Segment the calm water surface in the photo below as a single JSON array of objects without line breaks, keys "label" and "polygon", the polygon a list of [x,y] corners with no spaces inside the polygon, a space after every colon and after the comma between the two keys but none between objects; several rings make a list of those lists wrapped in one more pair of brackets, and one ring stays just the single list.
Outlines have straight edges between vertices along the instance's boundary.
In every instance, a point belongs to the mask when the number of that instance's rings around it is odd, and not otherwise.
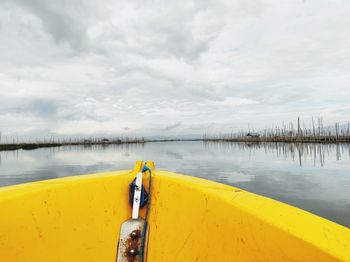
[{"label": "calm water surface", "polygon": [[88,147],[78,146],[55,148],[46,148],[29,151],[7,151],[0,152],[0,185],[3,186],[27,182],[95,172],[123,169],[132,169],[135,161],[139,159],[155,161],[157,169],[167,170],[204,178],[235,186],[282,201],[319,215],[346,226],[350,228],[350,146],[343,144],[338,145],[306,144],[301,145],[268,143],[258,144],[230,143],[206,143],[198,142],[177,142],[147,143],[143,145],[124,145],[94,146]]}]

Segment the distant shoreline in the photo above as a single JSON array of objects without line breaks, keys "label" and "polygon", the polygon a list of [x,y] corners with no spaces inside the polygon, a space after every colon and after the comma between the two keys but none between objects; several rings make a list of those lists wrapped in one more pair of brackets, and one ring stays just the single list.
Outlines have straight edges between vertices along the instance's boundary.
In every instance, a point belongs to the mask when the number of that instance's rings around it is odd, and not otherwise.
[{"label": "distant shoreline", "polygon": [[285,137],[287,136],[280,137],[276,136],[274,137],[247,137],[209,138],[187,139],[161,139],[139,140],[120,141],[102,142],[48,142],[26,143],[14,143],[0,144],[0,151],[28,150],[32,150],[42,148],[46,148],[66,146],[85,146],[100,145],[105,146],[112,145],[135,144],[141,144],[159,142],[184,142],[188,141],[219,142],[230,142],[253,143],[263,143],[267,142],[274,143],[322,143],[329,144],[346,143],[350,143],[350,136],[316,136],[318,137],[310,136],[297,136]]},{"label": "distant shoreline", "polygon": [[0,151],[10,151],[22,149],[25,150],[32,150],[40,148],[60,147],[63,146],[77,146],[82,145],[86,146],[99,145],[110,145],[131,144],[142,144],[146,142],[144,141],[124,141],[122,142],[93,142],[89,143],[79,142],[68,142],[58,143],[54,142],[50,143],[18,143],[0,144]]},{"label": "distant shoreline", "polygon": [[255,142],[260,143],[258,142],[289,143],[330,143],[334,144],[339,143],[350,143],[350,136],[279,136],[257,137],[247,137],[241,136],[243,137],[229,137],[209,138],[203,139],[204,141],[219,142]]}]

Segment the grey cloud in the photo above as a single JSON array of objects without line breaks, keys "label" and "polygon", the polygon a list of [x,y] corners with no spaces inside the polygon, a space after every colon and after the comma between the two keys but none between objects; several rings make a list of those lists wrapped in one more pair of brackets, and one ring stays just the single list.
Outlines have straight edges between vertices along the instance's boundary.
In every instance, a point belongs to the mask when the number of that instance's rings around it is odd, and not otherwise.
[{"label": "grey cloud", "polygon": [[30,107],[26,109],[30,112],[34,112],[39,115],[45,117],[54,117],[56,114],[59,107],[59,106],[56,102],[52,101],[44,100],[34,100],[33,102],[32,100]]},{"label": "grey cloud", "polygon": [[10,105],[8,101],[2,101],[0,108],[1,111],[13,114],[22,114],[26,115],[29,114],[37,116],[41,118],[46,118],[55,117],[59,106],[57,102],[52,100],[38,99],[29,99],[23,98],[25,99],[12,99]]},{"label": "grey cloud", "polygon": [[330,121],[347,121],[348,115],[347,102],[350,96],[350,54],[349,50],[350,38],[346,30],[350,25],[350,5],[348,1],[340,0],[338,5],[318,1],[273,3],[269,1],[176,1],[166,3],[157,1],[142,2],[138,1],[52,0],[6,0],[0,2],[0,121],[3,132],[10,133],[17,129],[26,134],[37,130],[55,134],[74,134],[125,133],[139,135],[158,135],[169,129],[174,134],[201,134],[205,132],[221,133],[244,129],[248,123],[255,128],[264,128],[276,123],[293,121],[299,115],[308,117],[321,115]]},{"label": "grey cloud", "polygon": [[[122,14],[123,8],[122,4],[117,4],[116,9],[121,8],[120,15],[129,15],[130,24],[126,28],[118,24],[110,25],[102,29],[109,30],[105,33],[90,37],[88,32],[100,23],[99,16],[103,16],[108,19],[110,12],[107,8],[101,8],[102,4],[91,1],[63,1],[63,3],[51,0],[46,1],[36,0],[15,0],[19,5],[37,16],[41,21],[47,33],[49,33],[58,44],[67,43],[76,51],[91,51],[101,55],[113,55],[118,47],[117,53],[127,51],[131,53],[152,57],[161,55],[172,56],[191,60],[198,58],[200,54],[208,49],[210,43],[220,32],[220,25],[216,23],[210,24],[210,33],[202,34],[197,37],[192,30],[195,17],[202,9],[187,10],[180,5],[172,10],[170,6],[166,8],[160,8],[158,3],[143,5],[137,8],[135,3],[130,2],[124,6],[131,6],[125,10],[126,14]],[[137,19],[138,15],[145,20],[142,22]],[[166,17],[166,13],[173,13],[170,17]],[[106,5],[112,3],[111,1],[105,1]],[[173,16],[179,15],[181,20]],[[147,13],[154,10],[154,14]],[[94,9],[102,9],[97,11]]]},{"label": "grey cloud", "polygon": [[[58,43],[62,43],[66,42],[74,49],[80,50],[86,48],[87,42],[86,32],[87,27],[78,19],[82,17],[74,14],[74,10],[78,10],[81,6],[72,4],[69,2],[65,2],[69,4],[65,8],[60,1],[46,0],[48,1],[34,0],[14,0],[20,5],[36,15],[42,22],[46,30]],[[72,13],[69,12],[70,8],[74,9]]]},{"label": "grey cloud", "polygon": [[181,126],[181,122],[179,122],[172,124],[168,125],[162,129],[165,131],[169,131],[177,128],[180,126]]}]

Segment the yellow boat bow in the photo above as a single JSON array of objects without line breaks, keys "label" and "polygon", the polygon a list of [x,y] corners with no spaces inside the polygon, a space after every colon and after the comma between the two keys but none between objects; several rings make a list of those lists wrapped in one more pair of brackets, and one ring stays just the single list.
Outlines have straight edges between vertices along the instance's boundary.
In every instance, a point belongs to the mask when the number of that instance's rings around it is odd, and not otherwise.
[{"label": "yellow boat bow", "polygon": [[[147,251],[147,261],[281,261],[350,261],[350,229],[286,204],[233,187],[201,179],[163,171],[155,171],[152,162],[148,162],[148,166],[152,171],[152,190],[150,195],[149,232]],[[129,204],[129,185],[142,168],[143,163],[138,160],[133,171],[120,171],[62,178],[0,188],[0,262],[25,261],[116,261],[119,237],[122,223],[131,218],[132,209]],[[142,179],[146,189],[149,179],[146,171]],[[140,216],[145,217],[145,208],[140,208]]]}]

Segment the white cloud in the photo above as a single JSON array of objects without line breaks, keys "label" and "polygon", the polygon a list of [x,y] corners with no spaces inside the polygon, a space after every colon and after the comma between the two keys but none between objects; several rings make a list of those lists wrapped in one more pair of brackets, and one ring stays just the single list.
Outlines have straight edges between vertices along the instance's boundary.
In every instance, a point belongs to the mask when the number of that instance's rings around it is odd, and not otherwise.
[{"label": "white cloud", "polygon": [[196,133],[201,134],[210,130],[226,132],[246,128],[247,124],[259,128],[293,120],[299,115],[308,117],[321,115],[327,117],[326,121],[347,121],[349,111],[347,104],[350,97],[349,85],[350,81],[350,15],[350,4],[347,0],[269,1],[177,1],[173,2],[153,1],[101,1],[5,0],[0,3],[0,129],[4,134],[35,135],[87,135],[110,134],[152,135],[163,134],[165,129],[172,134]]}]

